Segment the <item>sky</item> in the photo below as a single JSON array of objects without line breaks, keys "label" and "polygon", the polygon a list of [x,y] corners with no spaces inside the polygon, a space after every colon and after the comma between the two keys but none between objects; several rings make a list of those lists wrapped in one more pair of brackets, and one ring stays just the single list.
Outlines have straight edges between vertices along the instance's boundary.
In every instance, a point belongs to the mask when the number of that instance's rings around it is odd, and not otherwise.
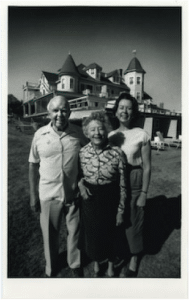
[{"label": "sky", "polygon": [[20,100],[23,100],[23,92],[22,88],[26,81],[37,83],[41,75],[41,71],[57,72],[61,68],[70,52],[77,66],[81,63],[88,65],[94,62],[98,64],[103,68],[102,72],[110,72],[116,69],[122,69],[125,71],[134,55],[131,51],[136,50],[136,55],[146,73],[145,76],[144,89],[153,99],[153,103],[159,105],[162,101],[165,108],[172,110],[181,111],[181,56],[182,30],[181,26],[182,22],[182,8],[178,6],[172,7],[144,7],[140,6],[136,7],[127,6],[101,7],[74,6],[49,7],[9,6],[8,11],[8,93],[12,94]]}]

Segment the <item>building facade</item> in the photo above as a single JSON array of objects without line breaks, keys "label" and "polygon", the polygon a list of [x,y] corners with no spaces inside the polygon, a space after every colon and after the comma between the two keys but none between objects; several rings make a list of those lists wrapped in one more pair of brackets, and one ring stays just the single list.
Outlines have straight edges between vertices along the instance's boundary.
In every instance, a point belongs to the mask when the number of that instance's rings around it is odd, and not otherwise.
[{"label": "building facade", "polygon": [[147,101],[151,103],[152,99],[144,90],[144,74],[146,73],[143,69],[139,61],[136,57],[132,59],[124,73],[122,69],[117,69],[107,73],[103,72],[103,68],[95,62],[87,66],[83,64],[76,66],[73,57],[69,54],[63,65],[58,71],[58,73],[53,73],[42,71],[41,76],[38,83],[31,83],[27,82],[23,87],[23,95],[24,117],[33,116],[46,113],[46,108],[48,103],[55,93],[63,95],[70,101],[72,102],[71,108],[72,110],[85,109],[99,109],[105,107],[108,100],[115,99],[121,92],[125,92],[129,93],[136,98],[139,104],[143,104]]}]

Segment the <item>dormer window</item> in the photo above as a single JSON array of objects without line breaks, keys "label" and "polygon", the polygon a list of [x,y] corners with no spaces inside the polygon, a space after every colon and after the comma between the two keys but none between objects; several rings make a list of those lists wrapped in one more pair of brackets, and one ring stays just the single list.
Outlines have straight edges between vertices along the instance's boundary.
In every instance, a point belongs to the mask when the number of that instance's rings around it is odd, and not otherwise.
[{"label": "dormer window", "polygon": [[91,69],[91,74],[94,74],[94,69]]},{"label": "dormer window", "polygon": [[142,79],[139,77],[137,77],[137,84],[140,84],[142,82],[140,80]]}]

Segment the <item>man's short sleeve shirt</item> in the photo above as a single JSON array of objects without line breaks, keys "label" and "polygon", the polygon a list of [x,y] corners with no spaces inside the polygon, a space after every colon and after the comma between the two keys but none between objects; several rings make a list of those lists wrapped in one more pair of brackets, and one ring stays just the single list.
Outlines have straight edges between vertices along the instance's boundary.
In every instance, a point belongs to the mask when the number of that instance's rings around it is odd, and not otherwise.
[{"label": "man's short sleeve shirt", "polygon": [[66,204],[71,204],[73,201],[77,191],[78,163],[78,156],[81,146],[80,141],[81,131],[79,127],[72,124],[70,124],[60,136],[54,131],[50,122],[48,125],[41,128],[36,132],[33,139],[29,157],[29,162],[34,163],[39,163],[40,182],[39,183],[39,196],[42,201],[54,198],[61,201],[65,201]]}]

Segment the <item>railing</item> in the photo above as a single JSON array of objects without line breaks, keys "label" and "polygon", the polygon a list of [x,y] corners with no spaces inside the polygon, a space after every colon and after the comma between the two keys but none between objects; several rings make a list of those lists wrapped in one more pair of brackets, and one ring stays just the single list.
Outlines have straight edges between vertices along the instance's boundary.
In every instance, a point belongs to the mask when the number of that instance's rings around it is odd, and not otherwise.
[{"label": "railing", "polygon": [[70,103],[70,108],[71,110],[79,108],[84,108],[88,107],[88,102],[85,98],[85,100],[80,99],[82,100],[73,101],[75,102]]},{"label": "railing", "polygon": [[175,112],[167,111],[160,111],[152,109],[148,109],[140,108],[139,109],[140,112],[149,113],[158,114],[165,115],[180,116],[183,114]]}]

